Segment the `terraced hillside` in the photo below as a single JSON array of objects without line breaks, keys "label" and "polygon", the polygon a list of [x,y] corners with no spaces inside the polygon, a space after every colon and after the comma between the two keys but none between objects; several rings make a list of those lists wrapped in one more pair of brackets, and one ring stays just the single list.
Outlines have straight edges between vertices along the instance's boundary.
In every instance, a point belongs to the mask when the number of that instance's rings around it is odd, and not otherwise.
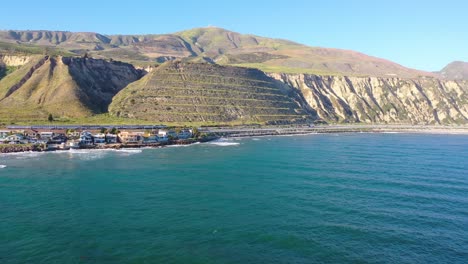
[{"label": "terraced hillside", "polygon": [[138,81],[131,84],[116,95],[109,108],[110,114],[118,117],[133,118],[158,122],[208,122],[267,123],[294,122],[302,120],[310,116],[307,108],[301,105],[302,100],[301,96],[288,86],[267,76],[259,70],[236,67],[223,66],[205,63],[191,63],[176,61],[163,64]]},{"label": "terraced hillside", "polygon": [[137,70],[131,65],[119,62],[112,62],[83,58],[56,57],[42,56],[31,56],[26,59],[12,56],[2,58],[3,64],[12,65],[16,64],[18,68],[0,80],[0,121],[6,122],[47,120],[48,115],[51,114],[55,117],[65,118],[84,117],[107,112],[107,108],[114,95],[131,82],[138,80],[142,75],[141,71]]}]

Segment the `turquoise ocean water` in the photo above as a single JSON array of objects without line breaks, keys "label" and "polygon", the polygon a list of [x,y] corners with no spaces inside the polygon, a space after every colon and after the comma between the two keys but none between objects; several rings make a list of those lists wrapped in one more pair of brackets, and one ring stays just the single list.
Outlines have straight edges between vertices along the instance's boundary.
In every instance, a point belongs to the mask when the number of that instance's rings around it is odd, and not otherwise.
[{"label": "turquoise ocean water", "polygon": [[453,135],[379,134],[332,134],[288,137],[269,137],[223,140],[218,142],[180,147],[119,151],[83,151],[48,153],[28,153],[0,156],[0,188],[0,263],[468,263],[468,136]]}]

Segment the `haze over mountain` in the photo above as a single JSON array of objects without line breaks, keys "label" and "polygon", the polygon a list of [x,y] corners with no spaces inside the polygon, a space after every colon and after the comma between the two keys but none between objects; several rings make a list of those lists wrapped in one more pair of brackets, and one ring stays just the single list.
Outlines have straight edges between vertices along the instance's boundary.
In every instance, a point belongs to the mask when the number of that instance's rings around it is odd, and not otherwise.
[{"label": "haze over mountain", "polygon": [[52,114],[64,122],[92,122],[90,118],[103,117],[104,122],[202,123],[206,124],[239,123],[281,123],[318,121],[333,122],[398,123],[421,124],[466,124],[468,119],[468,87],[466,63],[458,62],[450,64],[440,72],[432,73],[407,68],[390,61],[347,50],[311,47],[289,41],[242,34],[214,27],[192,29],[171,34],[149,35],[105,35],[97,33],[85,33],[54,31],[0,31],[0,120],[6,123],[25,122],[37,122]]}]

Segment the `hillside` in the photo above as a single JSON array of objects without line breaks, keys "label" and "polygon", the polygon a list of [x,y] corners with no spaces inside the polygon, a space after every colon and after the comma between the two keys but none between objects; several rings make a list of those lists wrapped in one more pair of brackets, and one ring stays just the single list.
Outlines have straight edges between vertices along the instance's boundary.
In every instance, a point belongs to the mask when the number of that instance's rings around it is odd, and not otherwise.
[{"label": "hillside", "polygon": [[37,45],[56,49],[60,52],[67,52],[77,55],[87,53],[97,58],[109,58],[133,63],[137,65],[146,65],[180,58],[195,59],[204,58],[219,64],[258,68],[268,72],[305,73],[362,76],[398,76],[404,78],[416,78],[420,76],[432,76],[436,74],[406,68],[395,63],[382,59],[373,57],[354,51],[307,46],[289,41],[242,34],[215,27],[190,29],[172,34],[148,35],[104,35],[96,33],[49,31],[0,31],[0,42],[8,43],[24,49],[24,45]]},{"label": "hillside", "polygon": [[12,121],[27,121],[46,120],[48,113],[61,118],[84,117],[95,114],[107,112],[107,108],[114,95],[128,84],[140,78],[142,73],[131,65],[118,62],[112,62],[83,58],[53,57],[36,55],[27,57],[21,56],[1,56],[0,60],[4,65],[16,65],[17,69],[0,80],[0,119],[7,122]]},{"label": "hillside", "polygon": [[109,108],[111,115],[126,118],[134,118],[156,122],[172,122],[239,123],[285,123],[297,121],[312,117],[306,107],[301,104],[303,99],[287,86],[267,76],[259,70],[209,64],[205,63],[186,63],[177,61],[165,63],[138,81],[131,84],[116,95]]},{"label": "hillside", "polygon": [[439,73],[443,78],[451,80],[468,80],[468,62],[456,61],[449,64],[440,71]]}]

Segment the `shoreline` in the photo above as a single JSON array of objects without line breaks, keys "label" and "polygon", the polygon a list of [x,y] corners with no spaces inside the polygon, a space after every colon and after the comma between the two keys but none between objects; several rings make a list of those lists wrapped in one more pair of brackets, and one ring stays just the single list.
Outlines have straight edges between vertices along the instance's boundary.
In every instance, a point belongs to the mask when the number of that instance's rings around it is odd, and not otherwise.
[{"label": "shoreline", "polygon": [[[357,134],[361,133],[382,134],[423,134],[446,135],[468,135],[468,127],[441,127],[407,126],[397,126],[387,125],[383,126],[369,125],[354,126],[342,125],[337,126],[289,127],[247,128],[222,128],[202,130],[205,132],[211,133],[213,136],[202,139],[195,139],[179,140],[171,142],[163,142],[143,144],[128,144],[120,143],[92,146],[94,147],[72,148],[75,150],[116,150],[133,149],[156,148],[183,145],[189,145],[208,142],[223,138],[244,138],[257,137],[280,136],[295,136],[321,134]],[[24,144],[26,145],[16,144],[10,145],[0,145],[0,155],[17,153],[52,152],[63,152],[72,150],[72,149],[47,149],[47,145]]]},{"label": "shoreline", "polygon": [[256,128],[224,128],[206,129],[201,131],[208,133],[212,133],[221,137],[231,138],[240,137],[271,136],[292,135],[320,134],[341,133],[396,133],[419,134],[463,135],[468,135],[468,127],[440,127],[406,126],[377,125],[336,125],[331,126],[294,127],[278,127]]},{"label": "shoreline", "polygon": [[72,150],[120,150],[131,149],[160,148],[172,146],[177,146],[190,145],[199,143],[203,143],[219,139],[219,137],[208,137],[204,139],[196,139],[178,140],[171,142],[164,142],[144,144],[127,144],[119,143],[93,146],[93,147],[68,148],[66,149],[49,149],[43,144],[24,144],[0,145],[0,155],[5,155],[19,153],[37,153],[60,152],[64,152]]}]

